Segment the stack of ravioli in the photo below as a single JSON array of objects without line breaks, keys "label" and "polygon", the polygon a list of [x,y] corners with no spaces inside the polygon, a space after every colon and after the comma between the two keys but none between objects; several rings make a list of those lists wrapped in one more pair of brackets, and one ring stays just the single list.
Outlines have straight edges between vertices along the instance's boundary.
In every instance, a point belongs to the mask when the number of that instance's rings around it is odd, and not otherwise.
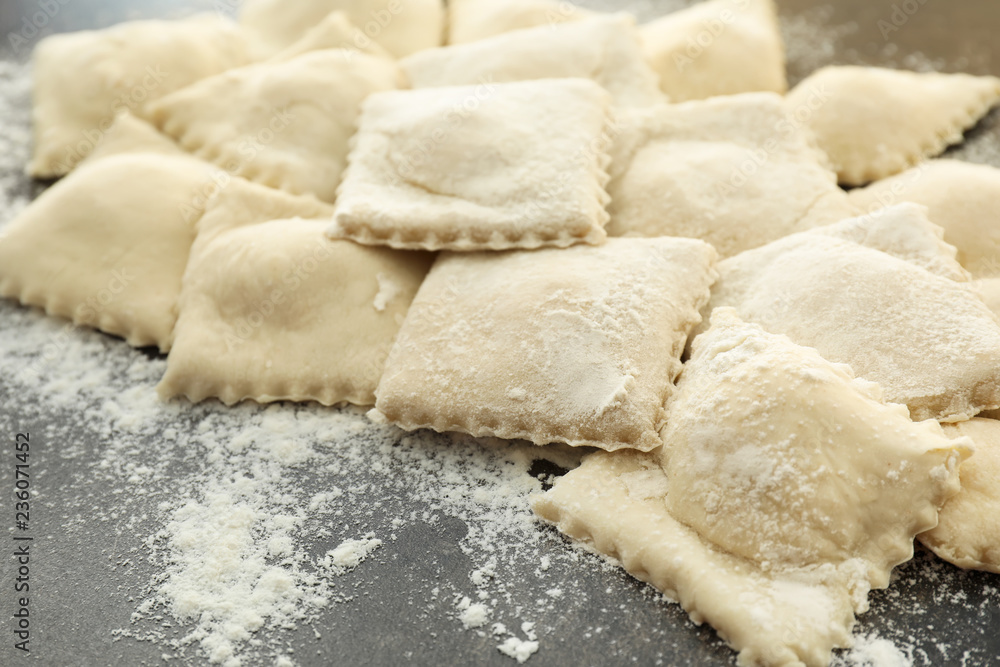
[{"label": "stack of ravioli", "polygon": [[350,0],[246,0],[238,24],[209,15],[176,22],[140,22],[46,39],[35,51],[35,152],[30,174],[59,180],[7,227],[0,243],[0,295],[169,354],[161,396],[226,403],[292,401],[371,406],[370,419],[399,426],[586,448],[581,464],[534,501],[536,513],[681,603],[696,622],[708,621],[748,665],[828,665],[834,648],[850,646],[855,614],[866,611],[868,591],[888,586],[892,568],[912,557],[914,538],[957,566],[1000,572],[1000,420],[1000,250],[1000,170],[935,158],[1000,101],[998,78],[847,67],[824,68],[786,92],[784,53],[772,0],[710,0],[640,26],[627,14],[599,14],[548,0]]}]

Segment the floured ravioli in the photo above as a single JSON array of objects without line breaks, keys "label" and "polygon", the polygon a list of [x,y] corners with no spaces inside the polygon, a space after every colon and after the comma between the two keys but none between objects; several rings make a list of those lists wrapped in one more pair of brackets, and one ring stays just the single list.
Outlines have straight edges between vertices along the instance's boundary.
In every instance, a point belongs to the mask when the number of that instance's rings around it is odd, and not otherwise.
[{"label": "floured ravioli", "polygon": [[[908,405],[915,420],[933,418],[945,421],[963,421],[984,410],[1000,407],[1000,324],[969,284],[925,270],[924,260],[912,261],[846,240],[858,234],[856,229],[840,229],[842,239],[819,230],[794,235],[719,263],[720,277],[706,311],[722,306],[733,306],[744,319],[761,324],[768,331],[785,334],[797,343],[814,347],[830,361],[849,364],[859,376],[882,385],[888,400]],[[860,218],[875,227],[894,220],[901,222],[896,234],[927,234],[925,249],[941,244],[940,230],[908,224],[905,216]],[[883,239],[873,245],[892,246]],[[955,255],[948,248],[944,260]]]},{"label": "floured ravioli", "polygon": [[1000,175],[1000,168],[945,159],[927,161],[897,176],[876,182],[866,188],[853,190],[848,194],[853,204],[867,210],[875,210],[901,202],[914,202],[928,207],[930,220],[944,229],[945,240],[957,248],[959,262],[975,276],[981,278],[1000,276]]},{"label": "floured ravioli", "polygon": [[535,501],[535,511],[569,535],[620,561],[626,570],[679,601],[695,622],[708,621],[739,654],[740,665],[826,667],[833,648],[850,646],[854,614],[867,610],[868,589],[887,587],[891,568],[912,558],[914,535],[936,524],[939,507],[959,490],[958,466],[973,448],[968,440],[949,440],[936,422],[912,423],[904,406],[883,403],[878,386],[854,378],[847,366],[829,363],[814,351],[740,321],[731,309],[715,310],[711,329],[699,337],[670,404],[662,449],[652,454],[621,452],[592,454]]},{"label": "floured ravioli", "polygon": [[374,95],[365,103],[350,155],[350,165],[340,189],[331,237],[404,249],[475,251],[601,243],[605,239],[607,155],[601,147],[606,140],[609,100],[605,90],[585,78],[435,89],[399,91]]},{"label": "floured ravioli", "polygon": [[962,74],[921,73],[866,67],[827,67],[811,75],[790,92],[787,99],[790,109],[802,109],[806,124],[813,130],[819,145],[827,154],[842,184],[857,186],[897,174],[925,159],[939,154],[949,145],[961,142],[964,131],[976,124],[1000,99],[1000,79]]},{"label": "floured ravioli", "polygon": [[47,313],[121,337],[135,347],[157,346],[161,351],[169,350],[176,314],[176,302],[198,219],[189,214],[211,178],[212,166],[188,155],[128,151],[88,159],[72,174],[43,193],[8,226],[0,240],[0,295],[43,308]]},{"label": "floured ravioli", "polygon": [[204,15],[181,21],[142,21],[123,23],[104,30],[76,32],[49,37],[40,42],[34,52],[34,99],[33,114],[35,141],[34,156],[28,170],[33,177],[48,178],[63,176],[89,155],[120,114],[128,112],[141,115],[150,103],[199,80],[251,62],[254,57],[253,43],[235,25],[216,16]]},{"label": "floured ravioli", "polygon": [[1000,573],[1000,420],[976,418],[969,421],[945,425],[945,433],[952,437],[969,439],[975,444],[975,454],[960,467],[961,491],[947,502],[939,514],[939,524],[931,530],[920,535],[919,540],[940,557],[960,567]]},{"label": "floured ravioli", "polygon": [[383,58],[335,49],[310,52],[289,60],[254,65],[209,78],[152,104],[149,115],[158,127],[177,140],[186,149],[234,175],[294,194],[310,194],[329,202],[334,201],[362,101],[371,93],[396,88],[399,74],[395,64]]},{"label": "floured ravioli", "polygon": [[297,197],[242,181],[234,181],[216,200],[202,219],[183,283],[175,341],[159,391],[164,398],[181,395],[194,402],[214,397],[229,405],[248,399],[263,403],[282,400],[370,405],[390,346],[432,259],[430,255],[371,248],[325,238],[323,218],[329,218],[330,208],[311,197]]},{"label": "floured ravioli", "polygon": [[714,249],[698,240],[664,239],[611,239],[604,246],[500,253],[442,254],[416,298],[391,354],[377,391],[376,416],[410,430],[425,428],[532,441],[538,445],[556,442],[613,449],[626,447],[648,450],[659,445],[658,429],[663,425],[665,400],[671,395],[689,330],[699,321],[697,310],[706,301],[713,278]]},{"label": "floured ravioli", "polygon": [[799,231],[849,218],[855,211],[824,162],[823,155],[814,149],[801,131],[786,119],[786,108],[778,94],[754,93],[618,113],[608,189],[611,197],[609,235],[676,236],[699,238],[713,244],[724,258]]}]

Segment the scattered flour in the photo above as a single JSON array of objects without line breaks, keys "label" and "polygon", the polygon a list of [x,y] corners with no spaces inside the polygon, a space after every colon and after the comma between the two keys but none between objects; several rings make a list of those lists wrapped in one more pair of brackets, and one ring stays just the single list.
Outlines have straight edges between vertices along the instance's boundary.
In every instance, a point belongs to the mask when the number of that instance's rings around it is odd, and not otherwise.
[{"label": "scattered flour", "polygon": [[487,624],[489,620],[489,609],[484,603],[474,603],[467,597],[463,597],[456,606],[459,611],[459,619],[466,629],[480,628]]},{"label": "scattered flour", "polygon": [[30,157],[32,139],[30,131],[30,103],[32,86],[29,65],[0,59],[0,234],[4,224],[13,218],[29,202],[30,188],[23,174]]},{"label": "scattered flour", "polygon": [[348,540],[327,554],[331,565],[347,570],[355,568],[377,549],[383,545],[382,541],[367,535],[364,539]]},{"label": "scattered flour", "polygon": [[374,300],[373,305],[376,311],[380,312],[384,312],[388,306],[402,293],[402,287],[385,274],[379,273],[376,277],[379,289]]},{"label": "scattered flour", "polygon": [[843,655],[839,663],[843,667],[913,667],[913,661],[912,656],[905,654],[892,642],[874,635],[859,635],[855,638],[855,645],[850,651]]},{"label": "scattered flour", "polygon": [[528,640],[526,641],[512,636],[507,639],[497,647],[500,652],[516,660],[522,664],[528,660],[539,648],[539,642]]}]

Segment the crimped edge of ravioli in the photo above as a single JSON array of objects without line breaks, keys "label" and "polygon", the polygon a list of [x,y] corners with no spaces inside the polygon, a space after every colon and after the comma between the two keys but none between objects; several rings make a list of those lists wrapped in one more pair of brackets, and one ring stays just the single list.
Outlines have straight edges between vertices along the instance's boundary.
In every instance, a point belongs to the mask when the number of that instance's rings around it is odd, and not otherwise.
[{"label": "crimped edge of ravioli", "polygon": [[[214,81],[223,79],[238,80],[241,74],[249,70],[260,71],[264,69],[286,67],[298,59],[318,56],[328,51],[344,52],[344,62],[358,66],[350,59],[356,56],[387,67],[396,67],[395,62],[375,54],[365,53],[353,53],[345,48],[310,50],[287,60],[266,60],[247,64],[195,82],[150,104],[145,119],[186,151],[234,176],[296,196],[313,196],[325,201],[322,194],[301,185],[300,170],[290,166],[284,156],[288,151],[271,152],[272,144],[265,145],[263,150],[257,150],[251,160],[229,141],[216,142],[210,135],[192,129],[193,124],[177,117],[194,106],[182,96],[195,87],[207,88]],[[329,154],[317,154],[311,161],[314,168],[321,163],[337,162],[343,179],[346,163]],[[357,119],[353,128],[352,139],[357,129]],[[228,165],[238,165],[234,171]],[[401,82],[401,75],[397,74],[397,81]]]},{"label": "crimped edge of ravioli", "polygon": [[[737,665],[761,665],[826,664],[824,657],[812,651],[798,651],[789,645],[775,646],[759,639],[749,639],[754,633],[741,630],[741,612],[728,602],[712,604],[712,596],[703,594],[706,586],[721,592],[729,589],[731,582],[718,582],[706,565],[706,559],[713,558],[729,561],[733,569],[724,572],[752,582],[756,580],[767,581],[765,574],[751,562],[729,553],[703,539],[696,531],[673,518],[662,502],[654,512],[648,500],[631,498],[622,479],[623,473],[661,470],[652,454],[639,452],[597,453],[586,456],[583,465],[594,464],[606,469],[623,468],[606,478],[607,483],[592,492],[592,503],[599,503],[612,497],[620,503],[609,510],[620,516],[623,506],[646,516],[649,530],[664,536],[664,524],[671,524],[676,530],[672,542],[681,544],[697,554],[686,558],[671,551],[645,548],[612,531],[604,531],[588,518],[588,508],[573,506],[566,500],[557,500],[554,493],[558,487],[530,497],[532,508],[540,520],[551,525],[564,535],[578,542],[583,548],[611,561],[637,579],[654,587],[682,608],[697,626],[707,621],[728,646],[739,652]],[[855,624],[856,603],[842,590],[840,615],[827,626],[829,648],[849,648],[853,643],[850,633]],[[826,580],[842,578],[841,571],[835,570],[827,573],[815,572],[814,581],[804,584],[818,589],[826,587]],[[690,579],[685,578],[685,570],[691,574]],[[794,575],[789,575],[788,580],[794,581]],[[834,585],[829,592],[837,592]]]},{"label": "crimped edge of ravioli", "polygon": [[956,109],[952,118],[916,148],[907,153],[900,152],[893,164],[883,165],[879,168],[872,164],[839,165],[837,171],[840,184],[850,186],[862,186],[902,173],[928,159],[939,155],[948,147],[962,142],[965,132],[975,126],[1000,100],[1000,77],[975,77],[971,75],[951,75],[955,76],[967,76],[974,79],[988,80],[992,85],[992,89],[984,88],[978,99],[963,108]]},{"label": "crimped edge of ravioli", "polygon": [[[152,327],[144,326],[139,322],[130,326],[121,318],[106,310],[89,317],[86,311],[95,309],[88,304],[72,305],[60,295],[51,293],[49,287],[6,273],[0,268],[0,297],[14,299],[22,305],[39,308],[47,315],[68,320],[75,326],[90,328],[122,339],[133,348],[157,348],[162,355],[170,352],[173,340],[173,332],[178,316],[178,309],[176,301],[169,312],[172,322],[170,330],[160,335]],[[106,158],[146,156],[146,152],[127,152],[113,153]],[[179,158],[193,162],[195,158],[177,153],[161,155],[166,159]],[[81,160],[81,165],[91,165],[104,162],[97,158]],[[15,218],[5,227],[10,231],[19,219]],[[192,230],[197,229],[195,220],[192,224]]]},{"label": "crimped edge of ravioli", "polygon": [[[540,446],[556,443],[561,443],[573,447],[592,447],[608,452],[627,450],[649,452],[663,445],[660,433],[666,421],[666,404],[676,390],[676,381],[684,366],[679,360],[687,344],[688,335],[692,328],[701,322],[700,310],[710,299],[710,287],[703,292],[694,306],[693,317],[687,318],[676,331],[675,341],[671,350],[671,366],[669,370],[669,381],[656,408],[656,412],[645,426],[639,438],[631,440],[613,439],[597,440],[580,436],[578,427],[573,426],[570,434],[534,430],[504,426],[499,422],[504,418],[498,409],[492,421],[446,419],[429,409],[417,411],[412,406],[404,405],[400,410],[387,413],[380,408],[373,409],[367,414],[370,420],[379,424],[392,424],[407,431],[430,430],[440,433],[457,432],[466,433],[475,437],[494,437],[506,440],[525,440]],[[712,267],[710,277],[716,272]]]},{"label": "crimped edge of ravioli", "polygon": [[[102,312],[96,317],[89,317],[85,315],[88,306],[86,304],[74,307],[59,295],[49,293],[44,286],[34,285],[18,279],[14,276],[2,276],[0,280],[0,297],[15,299],[22,305],[40,308],[46,315],[68,319],[74,326],[91,328],[123,339],[126,343],[135,348],[157,347],[161,353],[168,353],[171,343],[171,336],[161,337],[148,328],[141,326],[130,327],[119,318],[108,312]],[[176,320],[176,309],[173,318]]]},{"label": "crimped edge of ravioli", "polygon": [[[649,452],[663,445],[660,433],[666,422],[666,404],[676,391],[676,381],[683,369],[681,359],[692,331],[703,319],[701,312],[711,297],[711,287],[719,277],[714,262],[707,269],[707,287],[696,295],[686,316],[673,330],[673,343],[670,353],[669,381],[660,395],[660,402],[653,417],[639,438],[631,440],[613,439],[596,440],[579,436],[579,427],[573,426],[574,433],[569,435],[534,431],[512,427],[503,427],[498,423],[502,416],[498,411],[496,418],[488,425],[477,420],[464,420],[446,419],[429,409],[417,411],[407,404],[399,405],[399,409],[386,412],[382,410],[385,405],[369,410],[367,417],[377,424],[392,424],[407,431],[430,430],[440,433],[457,432],[466,433],[475,437],[495,437],[507,440],[525,440],[540,446],[559,443],[574,447],[592,447],[608,452],[627,450]],[[714,254],[714,249],[708,244],[703,245]]]},{"label": "crimped edge of ravioli", "polygon": [[271,379],[261,383],[245,382],[233,382],[206,378],[198,374],[170,367],[157,387],[157,394],[165,400],[181,396],[193,404],[216,398],[228,407],[248,400],[261,404],[266,404],[286,401],[299,403],[314,402],[327,407],[336,405],[349,404],[361,407],[369,407],[374,404],[374,393],[361,390],[352,383],[340,383],[336,385],[313,382],[279,381]]},{"label": "crimped edge of ravioli", "polygon": [[[180,396],[195,404],[210,399],[217,399],[228,407],[249,400],[262,404],[286,401],[299,403],[314,402],[326,406],[348,404],[364,407],[374,406],[374,392],[344,378],[338,383],[305,382],[292,380],[279,380],[269,376],[264,382],[241,381],[235,382],[207,376],[202,368],[190,362],[180,366],[176,359],[168,361],[167,369],[156,389],[161,399],[166,400]],[[195,254],[216,243],[225,243],[227,234],[243,227],[264,224],[268,220],[259,220],[250,222],[233,219],[234,213],[230,213],[221,221],[210,227],[206,226],[206,216],[216,216],[223,207],[218,203],[219,208],[208,211],[196,224],[197,236],[187,270],[191,270],[196,261]],[[332,215],[332,207],[311,195],[294,195],[276,192],[271,195],[272,206],[284,206],[283,213],[310,220]],[[186,302],[191,299],[186,272],[175,308],[179,321]],[[258,196],[269,194],[266,187],[248,183],[237,187],[247,187]],[[249,205],[256,212],[261,211],[261,202]]]},{"label": "crimped edge of ravioli", "polygon": [[368,412],[368,419],[377,424],[392,424],[406,431],[429,430],[439,433],[465,433],[474,437],[493,437],[505,440],[523,440],[541,446],[558,443],[574,447],[588,447],[600,449],[607,452],[622,450],[633,450],[641,452],[650,452],[662,444],[655,426],[644,430],[640,438],[631,441],[619,440],[612,441],[578,438],[550,433],[545,434],[501,426],[496,419],[491,424],[484,424],[477,421],[444,420],[428,414],[414,416],[411,410],[406,416],[392,417],[384,413],[376,407]]},{"label": "crimped edge of ravioli", "polygon": [[[345,220],[343,214],[334,217],[326,232],[327,237],[336,240],[348,240],[365,245],[387,246],[397,250],[451,251],[466,252],[485,251],[534,250],[544,248],[567,248],[581,243],[600,246],[609,238],[605,229],[611,218],[607,208],[612,199],[605,189],[611,180],[610,171],[613,159],[609,151],[610,143],[597,153],[598,163],[592,174],[594,180],[592,192],[597,196],[596,219],[592,220],[587,235],[578,235],[567,232],[556,235],[541,235],[533,233],[506,233],[500,230],[481,230],[457,229],[450,235],[395,229],[390,233],[378,234],[365,223]],[[348,158],[337,191],[338,200],[350,176],[354,163],[353,158],[359,137],[361,114],[355,121],[354,131],[348,142]],[[618,131],[615,114],[611,108],[605,119],[601,137],[613,138]]]},{"label": "crimped edge of ravioli", "polygon": [[150,121],[156,128],[175,141],[185,151],[213,165],[232,164],[238,165],[237,169],[228,173],[249,181],[294,195],[315,194],[295,187],[280,163],[270,160],[247,159],[225,142],[221,144],[213,143],[210,137],[201,135],[190,128],[189,124],[177,118],[169,108],[173,102],[173,96],[168,96],[152,105],[149,115]]}]

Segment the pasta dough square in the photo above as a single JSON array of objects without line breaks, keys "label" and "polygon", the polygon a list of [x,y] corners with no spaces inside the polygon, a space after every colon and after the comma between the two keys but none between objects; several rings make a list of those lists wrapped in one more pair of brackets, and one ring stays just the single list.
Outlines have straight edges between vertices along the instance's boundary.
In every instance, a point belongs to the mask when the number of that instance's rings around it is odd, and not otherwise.
[{"label": "pasta dough square", "polygon": [[939,522],[937,526],[919,536],[919,541],[943,559],[960,567],[1000,573],[1000,420],[976,418],[969,421],[944,425],[945,433],[956,438],[969,438],[975,446],[975,454],[963,463],[959,471],[962,487],[958,494],[946,503],[939,514]]},{"label": "pasta dough square", "polygon": [[784,94],[787,89],[784,48],[774,0],[710,0],[667,15],[640,27],[647,59],[659,75],[661,89],[674,103],[757,91],[766,91]]},{"label": "pasta dough square", "polygon": [[730,308],[713,312],[712,328],[694,342],[694,353],[669,404],[663,448],[651,454],[623,452],[593,454],[533,502],[537,513],[567,534],[620,561],[626,570],[677,600],[697,624],[706,619],[739,654],[738,664],[773,666],[797,664],[827,665],[833,648],[850,646],[854,614],[866,611],[868,589],[887,587],[891,568],[913,557],[913,536],[936,523],[938,508],[959,490],[958,466],[972,451],[969,439],[949,440],[935,422],[912,423],[904,406],[883,403],[877,386],[854,378],[848,367],[830,363],[809,349],[740,321]]},{"label": "pasta dough square", "polygon": [[330,208],[311,197],[297,197],[242,181],[234,181],[216,200],[199,224],[199,233],[183,283],[175,341],[159,391],[164,398],[183,395],[194,403],[214,396],[229,405],[249,399],[262,403],[278,401],[316,401],[327,406],[344,402],[360,405],[374,405],[374,391],[395,335],[432,259],[429,255],[371,248],[325,239],[321,218],[330,216]]},{"label": "pasta dough square", "polygon": [[149,103],[202,79],[251,62],[254,54],[251,41],[234,25],[209,14],[182,21],[141,21],[124,23],[105,30],[79,32],[48,37],[39,43],[34,53],[34,119],[35,147],[28,173],[37,178],[59,177],[68,173],[93,150],[118,116],[127,111],[141,115]]},{"label": "pasta dough square", "polygon": [[619,106],[646,106],[664,101],[656,75],[644,59],[634,18],[626,14],[590,18],[552,26],[541,26],[507,33],[472,43],[425,51],[402,60],[400,64],[414,88],[473,85],[485,82],[500,83],[555,78],[589,78],[606,88]]},{"label": "pasta dough square", "polygon": [[600,147],[608,116],[608,95],[591,81],[575,79],[381,93],[366,101],[339,195],[331,237],[407,249],[494,250],[602,242],[606,237],[603,227],[607,219],[605,190],[607,157]]},{"label": "pasta dough square", "polygon": [[608,235],[677,236],[699,238],[713,244],[724,258],[767,243],[789,234],[850,217],[855,210],[824,163],[824,157],[811,146],[806,136],[787,117],[782,98],[771,93],[753,93],[619,113],[612,154]]},{"label": "pasta dough square", "polygon": [[555,0],[453,0],[449,2],[448,15],[448,40],[451,45],[473,42],[515,30],[543,26],[550,26],[591,16],[591,12],[565,1]]},{"label": "pasta dough square", "polygon": [[396,64],[383,58],[336,49],[309,52],[290,60],[253,65],[212,77],[162,99],[150,106],[150,117],[159,128],[177,140],[182,147],[234,175],[294,194],[311,194],[331,203],[335,198],[362,100],[373,92],[395,88],[399,80]]},{"label": "pasta dough square", "polygon": [[707,300],[714,273],[715,252],[709,245],[694,240],[666,239],[615,239],[603,246],[521,252],[441,255],[420,291],[390,355],[377,392],[375,419],[387,420],[408,430],[424,428],[531,441],[538,445],[556,442],[609,449],[630,448],[649,450],[658,446],[665,402],[672,392],[689,330],[699,319],[697,308]]},{"label": "pasta dough square", "polygon": [[939,154],[948,146],[962,141],[963,134],[1000,101],[1000,78],[961,74],[921,73],[866,67],[828,67],[815,72],[787,95],[790,108],[807,110],[805,122],[815,134],[818,144],[827,154],[843,185],[859,186],[897,174],[925,159]]},{"label": "pasta dough square", "polygon": [[240,24],[265,44],[273,54],[292,46],[333,11],[343,11],[352,23],[362,31],[356,38],[359,42],[354,45],[362,49],[370,41],[376,42],[395,57],[400,58],[420,50],[439,46],[442,41],[444,26],[444,8],[442,0],[244,0],[241,5]]},{"label": "pasta dough square", "polygon": [[[814,347],[830,361],[849,364],[859,376],[881,385],[889,401],[908,405],[915,420],[933,418],[945,421],[963,421],[980,412],[1000,407],[1000,325],[970,284],[932,273],[917,263],[816,230],[794,235],[719,263],[720,277],[707,310],[732,305],[745,320],[761,324],[768,331],[785,334],[798,344]],[[929,234],[928,244],[941,243],[936,231],[907,223],[905,217],[885,218],[878,216],[858,219],[876,227],[883,220],[900,222],[897,234]],[[885,245],[885,238],[872,244]]]},{"label": "pasta dough square", "polygon": [[211,177],[212,166],[185,155],[162,152],[128,152],[143,149],[140,140],[130,141],[128,128],[110,133],[121,142],[102,157],[92,156],[68,177],[49,188],[4,229],[7,233],[0,239],[0,294],[40,308],[52,314],[123,338],[134,347],[157,346],[162,352],[169,350],[176,313],[176,302],[195,231],[196,214],[192,217],[193,203]]},{"label": "pasta dough square", "polygon": [[896,176],[876,182],[866,188],[852,190],[848,195],[855,205],[866,210],[876,210],[901,202],[912,202],[928,207],[930,220],[944,228],[944,240],[958,248],[958,261],[976,277],[987,278],[1000,275],[1000,169],[986,165],[980,165],[946,159],[928,161]]}]

